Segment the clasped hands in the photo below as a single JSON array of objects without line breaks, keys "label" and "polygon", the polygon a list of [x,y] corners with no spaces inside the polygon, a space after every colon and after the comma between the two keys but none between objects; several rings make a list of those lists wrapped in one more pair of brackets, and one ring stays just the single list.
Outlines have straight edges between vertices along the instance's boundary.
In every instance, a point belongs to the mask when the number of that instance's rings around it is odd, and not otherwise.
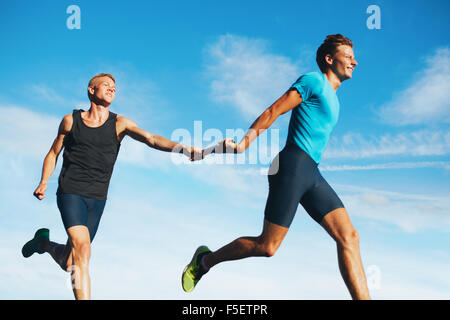
[{"label": "clasped hands", "polygon": [[243,152],[238,144],[231,138],[227,138],[219,142],[214,146],[204,149],[202,149],[190,146],[183,147],[183,154],[189,157],[190,161],[195,161],[204,159],[208,155],[214,153],[220,154],[227,153],[239,153]]}]

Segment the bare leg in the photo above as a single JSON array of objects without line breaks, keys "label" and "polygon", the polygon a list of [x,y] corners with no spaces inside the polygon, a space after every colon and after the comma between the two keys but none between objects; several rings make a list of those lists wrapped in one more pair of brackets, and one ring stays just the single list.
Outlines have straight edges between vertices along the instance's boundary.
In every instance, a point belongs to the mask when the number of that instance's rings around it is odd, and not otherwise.
[{"label": "bare leg", "polygon": [[73,246],[72,251],[72,259],[73,263],[71,268],[72,276],[74,283],[73,289],[76,300],[84,300],[91,299],[89,270],[89,263],[91,251],[89,230],[86,226],[77,225],[67,229],[71,242]]},{"label": "bare leg", "polygon": [[345,208],[340,208],[330,212],[326,215],[321,223],[322,227],[329,233],[332,238],[336,241],[339,267],[343,279],[353,299],[358,300],[362,299],[366,300],[370,299],[366,278],[360,255],[359,242],[359,236],[352,224]]},{"label": "bare leg", "polygon": [[260,256],[266,256],[268,257],[273,256],[280,245],[286,234],[289,229],[272,223],[266,220],[264,220],[263,230],[260,236],[256,237],[241,237],[228,244],[216,251],[209,254],[204,257],[204,264],[208,269],[221,262],[241,259],[249,257]]}]

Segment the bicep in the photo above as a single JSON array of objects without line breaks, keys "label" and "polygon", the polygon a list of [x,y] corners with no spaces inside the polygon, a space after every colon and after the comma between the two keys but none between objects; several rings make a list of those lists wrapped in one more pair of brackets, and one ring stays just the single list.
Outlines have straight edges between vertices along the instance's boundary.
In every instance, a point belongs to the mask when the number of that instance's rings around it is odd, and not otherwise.
[{"label": "bicep", "polygon": [[125,130],[125,134],[136,140],[140,142],[146,143],[150,140],[151,140],[152,136],[150,133],[138,127],[138,125],[133,121],[129,119],[125,119],[126,123]]},{"label": "bicep", "polygon": [[271,106],[272,112],[278,116],[280,115],[288,112],[303,102],[302,98],[299,92],[294,88],[291,88],[282,96]]},{"label": "bicep", "polygon": [[51,147],[50,152],[54,154],[56,156],[58,156],[61,151],[63,147],[63,143],[65,135],[58,135],[53,142],[53,143]]},{"label": "bicep", "polygon": [[64,117],[59,126],[58,131],[57,137],[55,138],[51,147],[50,152],[54,154],[56,156],[58,156],[61,151],[63,147],[63,143],[66,136],[71,130],[73,121],[71,115],[69,115]]}]

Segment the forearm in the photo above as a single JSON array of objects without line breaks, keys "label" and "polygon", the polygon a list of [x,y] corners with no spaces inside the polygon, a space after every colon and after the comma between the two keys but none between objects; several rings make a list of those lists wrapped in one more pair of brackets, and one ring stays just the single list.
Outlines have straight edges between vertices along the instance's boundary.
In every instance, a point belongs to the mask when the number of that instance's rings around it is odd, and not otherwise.
[{"label": "forearm", "polygon": [[277,115],[275,115],[272,108],[268,108],[257,118],[248,130],[246,134],[242,139],[237,148],[238,153],[245,151],[249,146],[259,135],[270,127],[277,118]]},{"label": "forearm", "polygon": [[47,184],[48,181],[50,177],[54,171],[55,170],[57,157],[53,152],[49,152],[44,160],[41,179],[41,184]]},{"label": "forearm", "polygon": [[147,138],[147,145],[158,150],[166,152],[174,152],[183,153],[187,148],[185,145],[171,141],[161,136],[155,135],[151,135],[151,136]]}]

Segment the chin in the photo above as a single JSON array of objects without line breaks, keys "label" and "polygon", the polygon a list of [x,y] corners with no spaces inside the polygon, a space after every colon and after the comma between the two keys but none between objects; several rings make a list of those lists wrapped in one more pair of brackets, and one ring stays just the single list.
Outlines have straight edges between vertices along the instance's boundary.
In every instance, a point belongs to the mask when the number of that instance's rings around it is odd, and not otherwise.
[{"label": "chin", "polygon": [[102,100],[109,104],[111,104],[112,103],[114,99],[112,98],[106,97]]},{"label": "chin", "polygon": [[347,80],[352,78],[352,73],[348,73],[344,74],[343,80]]}]

